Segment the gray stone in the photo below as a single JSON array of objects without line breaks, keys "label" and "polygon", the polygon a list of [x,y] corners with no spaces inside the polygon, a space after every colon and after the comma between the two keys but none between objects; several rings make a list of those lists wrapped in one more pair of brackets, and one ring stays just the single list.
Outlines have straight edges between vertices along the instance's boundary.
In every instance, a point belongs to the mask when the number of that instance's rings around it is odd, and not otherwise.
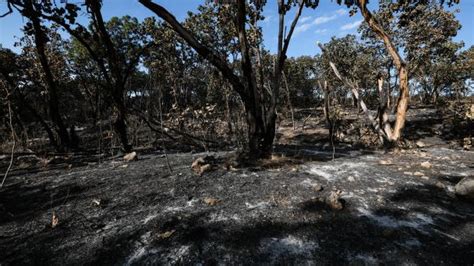
[{"label": "gray stone", "polygon": [[466,177],[457,183],[454,189],[456,195],[468,198],[474,199],[474,177]]}]

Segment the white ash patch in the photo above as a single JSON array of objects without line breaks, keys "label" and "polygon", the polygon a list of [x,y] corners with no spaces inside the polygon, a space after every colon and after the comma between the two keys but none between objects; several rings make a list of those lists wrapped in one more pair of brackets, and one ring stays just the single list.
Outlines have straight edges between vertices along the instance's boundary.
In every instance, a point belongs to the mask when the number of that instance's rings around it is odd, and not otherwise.
[{"label": "white ash patch", "polygon": [[335,178],[333,174],[322,169],[327,168],[327,166],[321,166],[317,165],[319,166],[314,166],[309,169],[309,173],[317,175],[322,177],[330,181],[334,180]]},{"label": "white ash patch", "polygon": [[164,212],[178,212],[190,209],[190,208],[194,207],[197,202],[199,202],[199,199],[195,198],[197,199],[192,199],[186,202],[184,206],[169,206],[164,209]]},{"label": "white ash patch", "polygon": [[379,265],[379,261],[377,259],[370,255],[364,254],[359,254],[354,257],[355,260],[359,260],[363,262],[364,262],[365,265]]},{"label": "white ash patch", "polygon": [[409,249],[416,247],[418,247],[422,246],[422,244],[418,239],[412,238],[407,240],[402,243],[400,243],[400,245]]},{"label": "white ash patch", "polygon": [[255,209],[264,209],[270,206],[271,204],[269,202],[261,201],[263,202],[259,202],[252,204],[248,202],[245,203],[246,207],[250,210]]},{"label": "white ash patch", "polygon": [[220,211],[220,212],[210,214],[209,220],[211,223],[218,222],[223,222],[231,220],[235,221],[239,221],[240,219],[240,217],[236,214],[230,215],[225,215],[224,212]]},{"label": "white ash patch", "polygon": [[199,202],[199,199],[195,198],[193,199],[192,199],[186,202],[186,206],[188,207],[192,207],[196,204],[195,203]]},{"label": "white ash patch", "polygon": [[286,236],[288,237],[282,238],[266,238],[261,240],[259,249],[262,253],[269,254],[274,260],[281,256],[290,255],[294,255],[303,256],[307,258],[311,256],[315,249],[319,248],[318,244],[312,241],[306,241],[291,235]]},{"label": "white ash patch", "polygon": [[144,224],[146,224],[150,221],[157,217],[159,215],[155,213],[155,214],[148,215],[143,221]]},{"label": "white ash patch", "polygon": [[135,247],[133,252],[126,260],[125,266],[126,265],[130,265],[136,262],[140,259],[145,257],[151,254],[156,254],[158,251],[155,249],[151,249],[148,247],[149,241],[151,234],[151,232],[147,232],[141,236],[139,241],[135,242]]},{"label": "white ash patch", "polygon": [[168,206],[170,207],[166,207],[164,210],[164,212],[179,212],[184,210],[188,208],[185,206],[186,207],[174,206]]},{"label": "white ash patch", "polygon": [[303,180],[300,184],[305,187],[308,188],[312,188],[319,185],[319,183],[309,178],[305,178],[307,179]]},{"label": "white ash patch", "polygon": [[[322,151],[318,150],[302,149],[301,152],[310,155],[317,155],[332,156],[334,152]],[[334,155],[338,157],[347,157],[348,155],[344,153],[340,153],[336,152]]]},{"label": "white ash patch", "polygon": [[179,264],[185,257],[190,255],[191,246],[189,245],[184,245],[170,251],[168,256],[166,256],[168,260],[169,264],[173,265],[175,264]]},{"label": "white ash patch", "polygon": [[[454,169],[449,171],[440,171],[440,174],[446,176],[453,176],[466,177],[474,174],[474,171],[459,171],[459,169],[455,170]],[[456,164],[456,167],[458,167],[458,164]]]},{"label": "white ash patch", "polygon": [[335,163],[322,165],[320,164],[310,164],[306,165],[306,173],[317,175],[329,181],[333,181],[342,178],[347,175],[359,177],[362,175],[356,170],[362,169],[365,170],[369,165],[365,162],[339,162]]},{"label": "white ash patch", "polygon": [[433,224],[433,219],[430,217],[420,213],[416,213],[412,215],[413,219],[408,220],[398,219],[390,216],[384,215],[379,215],[375,214],[367,208],[359,207],[357,210],[361,216],[365,216],[371,220],[376,224],[382,227],[392,228],[396,228],[407,227],[419,230],[420,231],[424,231],[424,226],[428,225]]},{"label": "white ash patch", "polygon": [[143,257],[147,252],[147,248],[142,246],[135,250],[131,256],[127,259],[126,265],[130,265],[135,262],[139,259]]}]

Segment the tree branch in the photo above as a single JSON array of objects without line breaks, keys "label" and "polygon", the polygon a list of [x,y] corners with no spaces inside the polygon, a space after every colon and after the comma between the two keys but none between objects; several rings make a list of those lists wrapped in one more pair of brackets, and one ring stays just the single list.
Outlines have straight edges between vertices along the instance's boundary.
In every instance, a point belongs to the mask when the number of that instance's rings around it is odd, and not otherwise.
[{"label": "tree branch", "polygon": [[240,96],[245,103],[249,97],[247,93],[246,94],[245,88],[241,82],[240,78],[234,74],[233,70],[229,67],[227,63],[218,56],[216,52],[207,47],[202,44],[186,29],[178,22],[176,18],[163,7],[160,5],[154,3],[150,0],[139,0],[140,3],[149,9],[169,24],[177,34],[187,42],[198,54],[206,59],[220,71],[223,75],[232,85],[234,89]]}]

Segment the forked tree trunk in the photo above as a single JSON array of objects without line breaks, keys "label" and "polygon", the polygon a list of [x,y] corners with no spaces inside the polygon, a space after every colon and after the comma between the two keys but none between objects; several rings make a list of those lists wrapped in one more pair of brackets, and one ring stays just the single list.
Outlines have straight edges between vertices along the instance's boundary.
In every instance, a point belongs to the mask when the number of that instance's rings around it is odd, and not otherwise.
[{"label": "forked tree trunk", "polygon": [[408,72],[405,63],[399,54],[390,37],[379,23],[375,19],[367,7],[368,0],[359,0],[358,5],[365,20],[368,24],[372,31],[374,31],[379,38],[382,39],[398,71],[399,81],[399,96],[396,108],[396,120],[390,140],[394,143],[398,142],[401,136],[406,120],[406,114],[408,107],[409,95]]}]

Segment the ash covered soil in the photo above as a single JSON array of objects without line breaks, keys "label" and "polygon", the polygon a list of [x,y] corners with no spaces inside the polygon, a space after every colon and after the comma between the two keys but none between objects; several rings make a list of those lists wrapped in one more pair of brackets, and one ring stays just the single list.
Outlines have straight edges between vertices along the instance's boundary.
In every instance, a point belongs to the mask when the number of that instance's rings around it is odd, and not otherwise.
[{"label": "ash covered soil", "polygon": [[[299,153],[304,160],[279,160],[275,164],[226,170],[219,167],[200,176],[193,173],[190,167],[194,159],[204,155],[212,155],[218,158],[228,157],[230,153],[224,152],[200,154],[180,153],[169,155],[172,173],[168,169],[165,157],[160,154],[139,154],[139,161],[126,162],[119,158],[73,165],[57,164],[31,172],[13,171],[0,195],[0,265],[29,264],[313,264],[419,264],[472,265],[474,261],[474,203],[455,197],[454,186],[461,178],[474,175],[474,152],[451,148],[437,144],[420,148],[391,152],[338,149],[334,161],[331,153],[315,147],[302,149]],[[334,210],[317,198],[326,198],[333,190],[340,190],[345,205],[342,210]],[[58,224],[52,227],[53,213]]]}]

